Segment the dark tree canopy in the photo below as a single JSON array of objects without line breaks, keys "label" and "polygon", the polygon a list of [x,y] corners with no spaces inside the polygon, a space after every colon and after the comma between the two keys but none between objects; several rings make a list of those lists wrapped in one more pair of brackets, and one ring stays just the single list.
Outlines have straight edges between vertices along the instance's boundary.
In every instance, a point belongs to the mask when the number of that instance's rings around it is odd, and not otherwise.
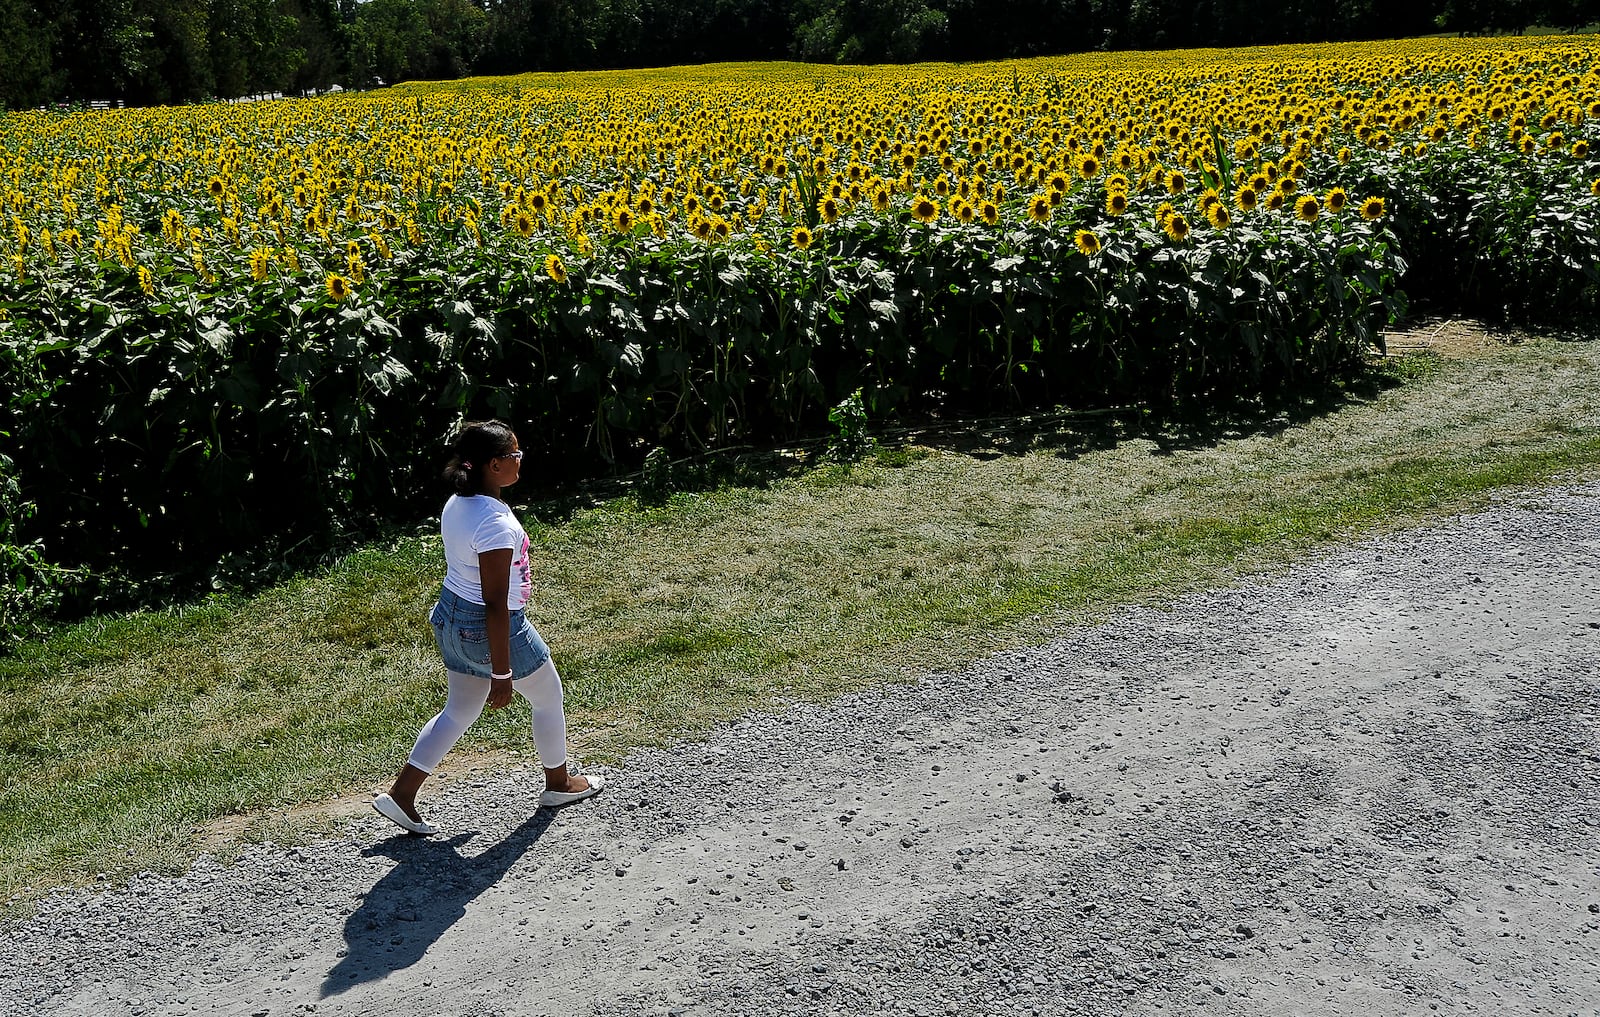
[{"label": "dark tree canopy", "polygon": [[142,105],[469,75],[788,58],[840,63],[992,59],[1108,49],[1151,49],[1397,38],[1440,31],[1470,34],[1521,32],[1537,24],[1570,32],[1600,22],[1600,0],[1423,0],[1402,4],[1368,0],[703,0],[690,4],[675,0],[0,0],[0,105],[21,108],[63,101],[118,100]]}]

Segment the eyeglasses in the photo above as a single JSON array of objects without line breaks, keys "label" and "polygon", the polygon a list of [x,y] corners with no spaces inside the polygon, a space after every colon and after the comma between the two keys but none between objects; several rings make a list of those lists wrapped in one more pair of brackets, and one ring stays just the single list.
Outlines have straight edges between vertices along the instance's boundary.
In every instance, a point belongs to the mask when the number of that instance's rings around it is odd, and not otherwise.
[{"label": "eyeglasses", "polygon": [[496,457],[497,458],[510,458],[520,462],[523,458],[524,453],[519,450]]}]

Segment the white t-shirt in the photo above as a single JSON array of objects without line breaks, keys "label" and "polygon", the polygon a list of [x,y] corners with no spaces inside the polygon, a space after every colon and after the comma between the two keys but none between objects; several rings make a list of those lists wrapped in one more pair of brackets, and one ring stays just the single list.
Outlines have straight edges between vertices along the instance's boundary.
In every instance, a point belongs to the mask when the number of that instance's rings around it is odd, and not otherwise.
[{"label": "white t-shirt", "polygon": [[478,555],[482,552],[503,549],[513,550],[507,606],[510,611],[522,610],[531,596],[531,572],[529,562],[529,541],[525,531],[508,505],[496,498],[484,495],[450,497],[441,513],[441,528],[447,564],[446,588],[473,603],[484,604]]}]

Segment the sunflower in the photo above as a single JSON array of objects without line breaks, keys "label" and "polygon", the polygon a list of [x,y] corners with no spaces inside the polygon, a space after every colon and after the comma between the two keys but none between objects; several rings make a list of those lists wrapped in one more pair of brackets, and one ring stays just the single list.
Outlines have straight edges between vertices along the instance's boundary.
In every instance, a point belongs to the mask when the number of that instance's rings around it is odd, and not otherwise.
[{"label": "sunflower", "polygon": [[[997,204],[992,201],[984,201],[980,207],[979,212],[985,223],[991,226],[996,225],[999,220],[999,210]],[[1596,181],[1596,186],[1600,190],[1600,181]],[[1596,193],[1600,193],[1598,189]]]},{"label": "sunflower", "polygon": [[1589,146],[1587,140],[1580,140],[1573,144],[1571,151],[1572,157],[1576,159],[1586,159],[1589,154]]},{"label": "sunflower", "polygon": [[1186,181],[1182,173],[1174,170],[1167,174],[1164,181],[1168,193],[1174,195],[1183,193],[1186,189],[1187,185]]},{"label": "sunflower", "polygon": [[1166,221],[1164,229],[1167,235],[1175,242],[1183,242],[1190,234],[1190,225],[1186,217],[1180,213],[1174,212]]},{"label": "sunflower", "polygon": [[535,214],[540,214],[544,212],[548,206],[548,196],[542,191],[535,191],[527,195],[526,199],[527,208]]},{"label": "sunflower", "polygon": [[819,201],[817,209],[822,222],[826,224],[832,224],[838,219],[841,213],[841,208],[838,198],[830,195],[823,198]]},{"label": "sunflower", "polygon": [[1317,198],[1311,195],[1305,195],[1298,199],[1295,209],[1296,218],[1305,223],[1313,223],[1319,218],[1320,206]]},{"label": "sunflower", "polygon": [[804,226],[799,226],[792,231],[790,238],[796,248],[802,251],[808,250],[815,240],[815,236],[810,229]]},{"label": "sunflower", "polygon": [[1277,184],[1277,188],[1283,192],[1286,197],[1291,197],[1297,193],[1298,185],[1294,178],[1286,175],[1280,178]]},{"label": "sunflower", "polygon": [[519,235],[525,238],[531,236],[535,228],[535,223],[528,213],[519,210],[512,218],[512,227]]},{"label": "sunflower", "polygon": [[1591,182],[1590,188],[1593,196],[1600,197],[1600,177]]},{"label": "sunflower", "polygon": [[1108,194],[1105,209],[1109,215],[1120,216],[1126,212],[1128,207],[1127,195],[1119,190]]},{"label": "sunflower", "polygon": [[712,221],[703,215],[697,215],[689,220],[688,225],[689,230],[695,238],[704,241],[710,240],[714,232]]},{"label": "sunflower", "polygon": [[1231,216],[1225,204],[1219,201],[1209,207],[1206,211],[1206,216],[1211,225],[1216,229],[1220,231],[1228,229],[1231,224]]},{"label": "sunflower", "polygon": [[1383,217],[1387,211],[1384,199],[1380,197],[1368,197],[1361,205],[1361,217],[1368,221],[1374,221]]},{"label": "sunflower", "polygon": [[251,251],[249,259],[251,276],[252,280],[259,283],[266,280],[269,274],[273,260],[271,251],[264,248],[257,248]]},{"label": "sunflower", "polygon": [[892,196],[890,190],[885,186],[879,186],[873,190],[871,197],[873,208],[877,211],[881,212],[885,211],[890,207]]},{"label": "sunflower", "polygon": [[336,301],[342,301],[348,298],[354,290],[348,279],[335,273],[328,273],[325,282],[325,288],[328,295]]},{"label": "sunflower", "polygon": [[912,203],[911,212],[912,216],[924,224],[931,223],[938,218],[940,210],[938,203],[925,195],[921,195]]},{"label": "sunflower", "polygon": [[226,188],[222,179],[218,176],[212,176],[209,180],[207,186],[208,193],[214,198],[220,198],[224,195]]},{"label": "sunflower", "polygon": [[1065,192],[1069,189],[1070,181],[1066,174],[1061,172],[1056,172],[1049,175],[1047,179],[1048,186],[1052,191],[1061,192]]},{"label": "sunflower", "polygon": [[614,229],[617,233],[625,235],[631,233],[637,224],[637,220],[633,212],[625,205],[620,205],[612,211],[611,222]]},{"label": "sunflower", "polygon": [[641,196],[635,204],[635,210],[639,217],[643,219],[649,219],[655,211],[655,205],[651,198],[647,196]]},{"label": "sunflower", "polygon": [[958,197],[952,200],[950,204],[950,210],[953,217],[963,224],[971,224],[977,216],[977,211],[971,203]]},{"label": "sunflower", "polygon": [[1222,200],[1219,194],[1214,189],[1208,188],[1200,195],[1197,204],[1202,213],[1208,212],[1215,205],[1220,204]]},{"label": "sunflower", "polygon": [[1255,208],[1258,201],[1258,192],[1251,186],[1247,184],[1238,188],[1235,194],[1235,202],[1242,211],[1248,212]]},{"label": "sunflower", "polygon": [[1092,155],[1085,155],[1079,160],[1077,168],[1079,174],[1085,179],[1089,179],[1097,176],[1100,171],[1100,162]]},{"label": "sunflower", "polygon": [[1286,198],[1284,194],[1281,190],[1274,190],[1262,201],[1267,209],[1274,212],[1282,210],[1285,206]]},{"label": "sunflower", "polygon": [[714,238],[718,241],[726,241],[730,236],[732,229],[731,223],[726,219],[719,215],[711,218],[711,227]]},{"label": "sunflower", "polygon": [[550,279],[557,283],[564,283],[567,278],[567,273],[563,263],[557,255],[552,253],[546,256],[544,263],[544,271]]},{"label": "sunflower", "polygon": [[[136,274],[139,288],[145,296],[155,296],[154,274],[145,266],[139,265]],[[17,260],[21,260],[20,255]]]},{"label": "sunflower", "polygon": [[1041,223],[1046,222],[1051,218],[1052,207],[1048,194],[1041,193],[1036,195],[1030,200],[1027,210],[1028,218]]},{"label": "sunflower", "polygon": [[1080,230],[1075,233],[1074,241],[1078,250],[1086,256],[1093,256],[1099,253],[1101,249],[1101,242],[1097,235],[1088,230]]}]

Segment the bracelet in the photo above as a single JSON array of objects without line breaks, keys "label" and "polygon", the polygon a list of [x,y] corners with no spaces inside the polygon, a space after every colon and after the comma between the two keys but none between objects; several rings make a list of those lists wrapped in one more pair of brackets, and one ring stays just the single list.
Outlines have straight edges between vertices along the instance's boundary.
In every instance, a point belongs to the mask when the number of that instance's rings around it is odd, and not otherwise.
[{"label": "bracelet", "polygon": [[512,672],[509,671],[503,674],[491,672],[491,677],[495,680],[512,680]]}]

